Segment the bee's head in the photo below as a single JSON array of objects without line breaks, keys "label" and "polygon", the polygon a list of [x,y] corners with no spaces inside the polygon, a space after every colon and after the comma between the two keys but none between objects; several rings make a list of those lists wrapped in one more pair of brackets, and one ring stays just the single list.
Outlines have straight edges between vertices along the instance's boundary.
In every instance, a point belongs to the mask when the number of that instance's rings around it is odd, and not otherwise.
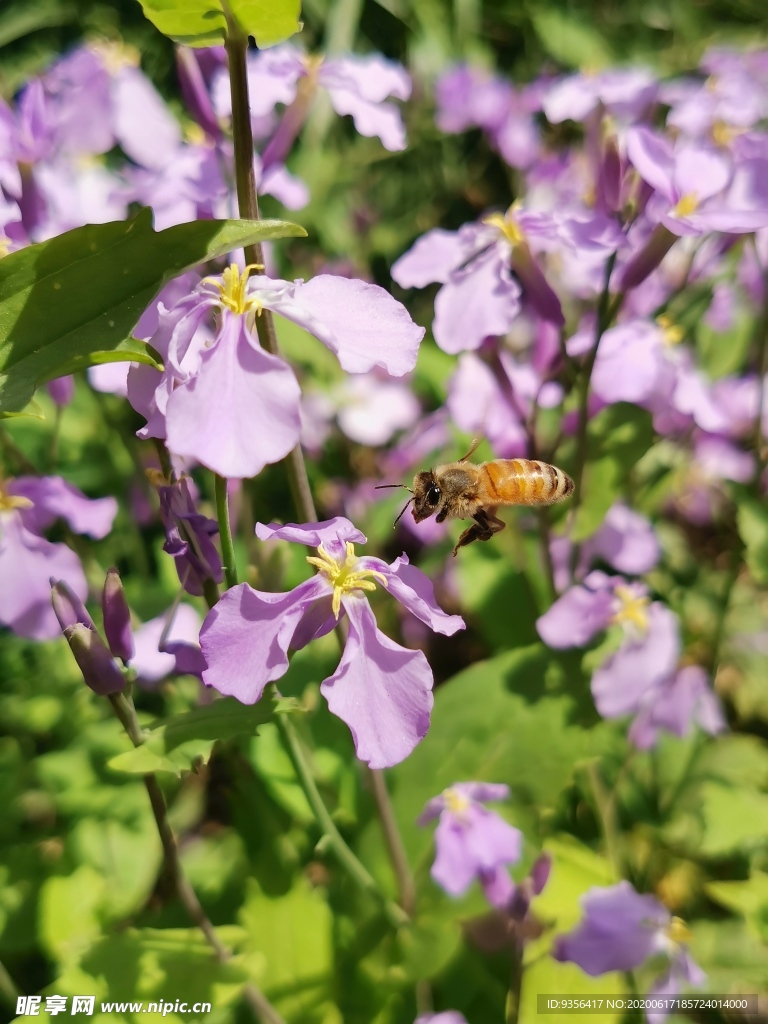
[{"label": "bee's head", "polygon": [[414,520],[418,523],[429,518],[437,512],[442,499],[442,489],[437,485],[433,471],[418,472],[414,478],[413,489],[414,494],[412,512]]}]

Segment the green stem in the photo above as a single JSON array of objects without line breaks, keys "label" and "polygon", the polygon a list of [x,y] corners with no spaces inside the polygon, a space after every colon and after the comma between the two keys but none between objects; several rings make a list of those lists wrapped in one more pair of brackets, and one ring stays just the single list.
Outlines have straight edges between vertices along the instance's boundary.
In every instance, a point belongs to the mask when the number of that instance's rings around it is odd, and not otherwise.
[{"label": "green stem", "polygon": [[236,585],[238,581],[234,545],[231,528],[227,487],[227,479],[215,473],[214,478],[216,508],[222,554],[223,569],[228,589]]},{"label": "green stem", "polygon": [[[156,777],[153,773],[147,773],[143,777],[163,849],[165,869],[174,891],[194,924],[200,929],[219,962],[223,963],[230,959],[232,953],[222,942],[201,904],[181,865],[177,843],[169,822],[166,802]],[[138,747],[143,741],[143,736],[132,701],[123,692],[108,696],[116,714],[134,746]],[[243,990],[246,997],[257,1016],[268,1024],[285,1024],[284,1020],[261,991],[249,982]]]},{"label": "green stem", "polygon": [[618,879],[623,876],[621,859],[619,854],[618,833],[614,801],[606,788],[598,769],[598,761],[593,760],[587,764],[586,769],[603,833],[608,858],[611,863]]},{"label": "green stem", "polygon": [[414,915],[416,894],[414,881],[387,787],[384,772],[380,770],[370,770],[370,778],[389,858],[397,879],[400,905],[409,917]]},{"label": "green stem", "polygon": [[361,889],[378,901],[391,924],[397,928],[409,923],[409,915],[401,907],[385,897],[374,879],[346,843],[337,828],[318,790],[296,730],[288,715],[276,715],[276,722],[297,776],[327,843],[331,847],[340,863]]},{"label": "green stem", "polygon": [[[595,364],[601,339],[604,333],[620,309],[624,296],[621,292],[611,300],[609,291],[611,275],[618,255],[614,252],[606,262],[604,285],[598,305],[594,343],[588,355],[581,374],[576,439],[576,451],[573,476],[574,486],[570,517],[572,529],[575,524],[577,512],[581,503],[583,491],[583,480],[588,450],[589,400],[591,378]],[[579,543],[574,543],[571,550],[570,567],[571,577],[573,577],[578,561],[580,547]]]},{"label": "green stem", "polygon": [[[253,168],[253,139],[250,119],[246,60],[247,39],[228,15],[228,36],[225,44],[228,56],[232,107],[232,127],[235,161],[235,174],[239,213],[242,218],[259,219],[260,215]],[[285,466],[295,507],[305,523],[318,521],[310,488],[301,446],[297,445],[283,461]],[[272,312],[266,309],[255,319],[260,343],[269,354],[280,355]],[[246,263],[264,264],[262,245],[258,243],[245,249]]]},{"label": "green stem", "polygon": [[18,998],[23,994],[17,987],[11,976],[1,961],[0,963],[0,995],[6,1002],[9,1006],[15,1006]]}]

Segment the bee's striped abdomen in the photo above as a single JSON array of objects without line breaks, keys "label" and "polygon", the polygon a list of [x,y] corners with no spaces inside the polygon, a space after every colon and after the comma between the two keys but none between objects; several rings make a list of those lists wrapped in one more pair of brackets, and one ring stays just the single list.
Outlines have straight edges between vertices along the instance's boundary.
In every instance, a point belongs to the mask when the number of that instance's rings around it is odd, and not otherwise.
[{"label": "bee's striped abdomen", "polygon": [[496,460],[485,464],[487,488],[490,496],[499,504],[520,505],[536,505],[556,503],[566,498],[573,492],[574,484],[570,477],[557,467],[535,460],[513,459],[511,460]]}]

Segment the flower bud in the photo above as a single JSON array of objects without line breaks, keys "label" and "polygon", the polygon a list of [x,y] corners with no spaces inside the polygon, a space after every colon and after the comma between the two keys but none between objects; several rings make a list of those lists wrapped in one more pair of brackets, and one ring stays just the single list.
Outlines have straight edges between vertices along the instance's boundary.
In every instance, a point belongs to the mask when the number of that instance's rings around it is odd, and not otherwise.
[{"label": "flower bud", "polygon": [[56,581],[52,576],[49,581],[52,589],[51,596],[53,608],[62,630],[80,623],[94,632],[96,627],[83,603],[64,580]]},{"label": "flower bud", "polygon": [[81,671],[85,682],[93,691],[100,695],[105,695],[122,691],[125,686],[125,678],[98,633],[81,623],[64,628],[64,634]]},{"label": "flower bud", "polygon": [[107,574],[102,595],[102,606],[104,630],[111,654],[127,663],[134,655],[135,649],[129,609],[120,577],[116,568],[111,568]]},{"label": "flower bud", "polygon": [[544,852],[536,860],[531,869],[530,876],[533,894],[538,895],[542,892],[549,878],[552,864],[552,858],[548,853]]}]

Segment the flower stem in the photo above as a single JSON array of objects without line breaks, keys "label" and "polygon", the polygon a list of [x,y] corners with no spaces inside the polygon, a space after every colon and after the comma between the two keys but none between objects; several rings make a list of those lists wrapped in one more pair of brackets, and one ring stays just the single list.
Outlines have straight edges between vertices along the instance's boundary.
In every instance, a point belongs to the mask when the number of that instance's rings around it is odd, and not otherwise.
[{"label": "flower stem", "polygon": [[[235,162],[235,175],[240,217],[259,220],[260,216],[253,166],[254,145],[250,120],[246,58],[247,50],[247,37],[242,34],[232,18],[228,15],[228,32],[225,46],[228,54],[232,108],[232,127]],[[297,445],[284,460],[294,504],[303,521],[314,522],[317,518],[301,447]],[[266,309],[255,319],[260,343],[269,354],[278,355],[278,346],[273,314]],[[264,259],[262,244],[258,243],[245,249],[246,262],[263,265]]]},{"label": "flower stem", "polygon": [[[576,435],[576,452],[573,475],[574,485],[570,517],[572,530],[575,524],[577,512],[581,503],[583,491],[583,480],[588,450],[589,400],[591,378],[595,364],[601,339],[604,333],[621,307],[625,295],[618,293],[611,302],[609,289],[611,276],[618,255],[614,252],[606,261],[604,285],[599,301],[595,329],[595,339],[582,370],[580,382],[578,415]],[[570,572],[572,579],[577,566],[580,547],[579,543],[573,543],[571,551]]]},{"label": "flower stem", "polygon": [[[163,849],[166,872],[176,894],[193,923],[200,929],[219,962],[224,963],[232,956],[231,951],[223,944],[200,902],[181,865],[177,843],[169,822],[166,802],[156,777],[153,773],[147,773],[143,777]],[[117,716],[123,725],[132,743],[137,747],[144,741],[132,701],[123,693],[108,695]],[[268,1024],[285,1024],[284,1020],[261,991],[249,982],[243,992],[257,1016]]]},{"label": "flower stem", "polygon": [[409,922],[409,916],[404,909],[385,897],[375,880],[349,847],[339,832],[318,790],[295,727],[287,715],[277,715],[276,722],[297,776],[317,821],[321,828],[327,842],[333,850],[338,860],[360,887],[380,903],[387,918],[394,927],[399,928]]},{"label": "flower stem", "polygon": [[227,487],[227,479],[215,473],[214,479],[217,516],[222,553],[223,568],[228,589],[237,585],[238,581],[235,554],[229,514],[229,507]]},{"label": "flower stem", "polygon": [[388,791],[383,770],[370,770],[371,783],[390,861],[397,879],[400,905],[408,916],[413,916],[415,905],[415,884]]},{"label": "flower stem", "polygon": [[612,865],[617,878],[623,877],[621,856],[619,850],[617,821],[614,801],[606,788],[598,768],[599,760],[591,760],[586,767],[586,771],[590,784],[603,833],[608,859]]},{"label": "flower stem", "polygon": [[15,1006],[18,997],[23,994],[17,987],[11,976],[1,961],[0,963],[0,997],[4,999],[8,1005]]}]

